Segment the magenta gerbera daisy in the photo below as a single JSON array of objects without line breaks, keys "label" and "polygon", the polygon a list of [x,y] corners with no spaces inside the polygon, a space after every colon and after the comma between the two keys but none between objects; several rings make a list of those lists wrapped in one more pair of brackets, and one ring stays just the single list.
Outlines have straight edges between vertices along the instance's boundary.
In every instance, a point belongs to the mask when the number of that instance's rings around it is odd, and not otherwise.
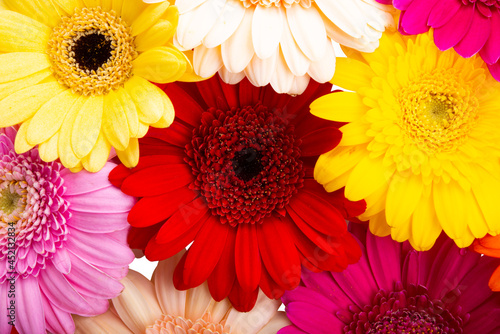
[{"label": "magenta gerbera daisy", "polygon": [[314,164],[320,154],[337,145],[341,136],[337,124],[317,118],[308,112],[308,106],[314,98],[330,92],[332,85],[311,83],[302,95],[295,97],[275,93],[271,87],[259,88],[252,86],[246,79],[237,85],[229,85],[215,78],[196,84],[170,84],[165,87],[176,109],[176,120],[168,130],[151,130],[141,142],[141,158],[138,166],[130,170],[120,165],[110,175],[110,179],[126,193],[141,198],[131,211],[128,220],[133,227],[129,236],[130,247],[144,250],[149,260],[162,260],[172,256],[194,241],[178,265],[174,276],[177,289],[194,288],[207,280],[214,300],[220,301],[228,296],[234,307],[240,311],[249,311],[255,303],[260,287],[269,298],[280,298],[284,290],[295,288],[300,280],[301,263],[314,270],[342,270],[349,264],[357,261],[360,255],[356,242],[348,232],[344,218],[363,212],[365,207],[364,201],[350,202],[345,199],[342,189],[329,195],[313,178]]},{"label": "magenta gerbera daisy", "polygon": [[106,177],[115,164],[107,163],[101,172],[94,174],[84,172],[73,174],[57,162],[43,162],[36,149],[24,154],[15,154],[13,142],[16,131],[9,129],[0,134],[0,319],[0,333],[9,333],[13,324],[21,334],[68,333],[75,331],[71,313],[90,317],[107,311],[109,298],[116,297],[123,288],[119,280],[126,275],[129,263],[133,260],[133,254],[126,244],[128,225],[126,219],[128,212],[135,202],[133,198],[125,195],[109,183]]},{"label": "magenta gerbera daisy", "polygon": [[384,5],[393,2],[394,7],[402,11],[399,24],[400,31],[405,34],[421,34],[434,27],[434,41],[438,48],[443,51],[453,47],[457,53],[466,58],[470,57],[479,52],[480,55],[487,64],[491,73],[496,80],[500,81],[500,43],[500,1],[496,0],[376,0]]},{"label": "magenta gerbera daisy", "polygon": [[458,248],[453,241],[443,234],[431,250],[419,252],[411,248],[408,242],[398,243],[387,237],[376,237],[359,224],[353,228],[363,253],[361,260],[341,273],[327,272],[319,273],[303,272],[301,285],[296,290],[286,292],[283,298],[287,314],[293,325],[280,330],[278,334],[331,333],[364,334],[386,333],[391,334],[411,333],[426,334],[494,334],[500,332],[500,293],[491,292],[487,284],[491,274],[500,263],[500,259],[484,257],[470,250]]}]

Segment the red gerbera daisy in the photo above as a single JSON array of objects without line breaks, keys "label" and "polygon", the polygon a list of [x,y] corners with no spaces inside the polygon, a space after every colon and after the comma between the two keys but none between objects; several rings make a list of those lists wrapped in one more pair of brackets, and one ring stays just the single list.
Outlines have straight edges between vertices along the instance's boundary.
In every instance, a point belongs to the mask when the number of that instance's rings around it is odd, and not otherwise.
[{"label": "red gerbera daisy", "polygon": [[207,280],[212,296],[218,301],[228,297],[238,311],[249,311],[256,302],[259,286],[269,298],[279,299],[285,290],[296,288],[300,280],[301,264],[314,271],[330,270],[340,271],[360,258],[360,248],[348,231],[344,218],[361,214],[365,208],[365,202],[348,202],[342,192],[328,193],[313,180],[313,168],[318,156],[334,148],[342,138],[337,124],[317,118],[308,112],[308,105],[318,97],[331,91],[331,85],[312,83],[301,96],[278,95],[269,87],[255,88],[246,80],[237,85],[227,85],[216,76],[209,80],[194,84],[170,84],[163,87],[171,97],[176,111],[176,122],[168,129],[152,129],[140,143],[141,158],[137,167],[131,170],[119,165],[110,175],[110,180],[127,194],[141,198],[129,214],[129,222],[133,227],[129,235],[130,247],[144,250],[148,260],[161,260],[172,256],[195,240],[178,265],[173,277],[176,287],[181,290],[198,286]]}]

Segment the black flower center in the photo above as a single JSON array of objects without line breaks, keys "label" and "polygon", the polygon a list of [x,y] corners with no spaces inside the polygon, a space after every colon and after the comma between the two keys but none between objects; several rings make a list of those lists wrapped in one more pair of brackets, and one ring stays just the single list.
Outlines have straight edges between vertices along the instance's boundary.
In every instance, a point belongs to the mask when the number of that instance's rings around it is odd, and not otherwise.
[{"label": "black flower center", "polygon": [[112,48],[111,40],[107,39],[104,35],[97,33],[90,33],[92,34],[85,35],[76,40],[72,50],[74,53],[74,58],[79,67],[89,71],[97,71],[100,67],[106,63],[111,56]]},{"label": "black flower center", "polygon": [[233,169],[236,175],[240,180],[247,181],[251,180],[255,177],[262,171],[263,167],[261,162],[262,154],[254,148],[245,148],[235,153],[233,160]]}]

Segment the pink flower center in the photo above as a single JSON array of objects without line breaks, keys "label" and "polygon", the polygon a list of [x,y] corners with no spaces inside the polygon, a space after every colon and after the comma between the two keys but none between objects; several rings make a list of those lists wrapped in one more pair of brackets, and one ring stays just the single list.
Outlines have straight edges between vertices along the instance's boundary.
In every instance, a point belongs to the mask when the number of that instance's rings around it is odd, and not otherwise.
[{"label": "pink flower center", "polygon": [[469,314],[462,314],[461,309],[453,310],[448,310],[442,301],[431,301],[426,288],[422,286],[409,285],[408,289],[403,289],[401,283],[397,283],[395,291],[389,293],[381,289],[375,297],[372,305],[368,305],[358,312],[353,315],[351,323],[344,328],[344,333],[355,334],[361,333],[368,334],[410,334],[414,333],[427,334],[458,334],[463,333],[462,327],[464,320],[468,319]]},{"label": "pink flower center", "polygon": [[191,187],[201,193],[214,213],[220,216],[222,221],[234,226],[240,223],[253,223],[260,222],[274,211],[283,209],[292,197],[303,184],[304,173],[299,144],[294,135],[294,130],[278,112],[274,113],[259,104],[255,106],[231,110],[226,112],[213,108],[204,113],[201,126],[193,131],[192,142],[186,146],[186,154],[196,180]]},{"label": "pink flower center", "polygon": [[[62,196],[65,190],[63,186],[63,180],[60,176],[60,171],[64,168],[58,163],[45,163],[38,157],[38,153],[34,151],[21,155],[16,155],[13,151],[0,157],[0,283],[4,281],[6,277],[19,276],[25,277],[29,275],[37,276],[39,272],[45,265],[45,259],[52,258],[57,249],[62,248],[68,232],[65,222],[71,217],[68,211],[69,203]],[[11,270],[11,264],[7,260],[8,255],[12,255],[15,250],[15,270]],[[0,136],[0,144],[10,141],[6,136]]]}]

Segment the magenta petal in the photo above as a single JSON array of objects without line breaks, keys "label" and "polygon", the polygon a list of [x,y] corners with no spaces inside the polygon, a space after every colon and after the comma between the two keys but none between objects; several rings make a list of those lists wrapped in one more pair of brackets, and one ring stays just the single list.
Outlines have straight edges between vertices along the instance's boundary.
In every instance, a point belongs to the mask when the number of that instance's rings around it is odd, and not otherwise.
[{"label": "magenta petal", "polygon": [[441,27],[434,30],[434,40],[436,45],[439,49],[443,51],[448,49],[456,45],[465,35],[468,31],[470,27],[474,13],[474,6],[461,6],[455,15],[448,23]]},{"label": "magenta petal", "polygon": [[401,10],[406,10],[411,4],[414,0],[394,0],[393,2],[393,6],[398,9]]},{"label": "magenta petal", "polygon": [[46,330],[45,321],[45,317],[43,307],[41,294],[38,279],[32,276],[30,276],[25,279],[20,279],[16,280],[16,323],[15,321],[16,328],[20,334],[45,334]]},{"label": "magenta petal", "polygon": [[292,302],[287,305],[286,308],[287,315],[292,323],[304,331],[308,333],[322,334],[341,333],[345,325],[344,323],[339,320],[336,316],[325,311],[323,308],[303,302]]},{"label": "magenta petal", "polygon": [[[301,278],[306,287],[319,293],[332,300],[339,308],[339,309],[346,308],[355,303],[350,297],[344,293],[341,288],[334,280],[331,273],[327,272],[313,273],[306,269],[303,269],[302,276]],[[334,293],[330,293],[332,290]]]},{"label": "magenta petal", "polygon": [[500,325],[498,320],[500,317],[500,302],[498,298],[492,297],[490,299],[474,310],[470,314],[471,318],[464,328],[464,333],[471,334],[496,334],[500,333]]},{"label": "magenta petal", "polygon": [[452,18],[463,4],[460,0],[439,0],[433,8],[429,16],[427,23],[430,27],[437,28],[441,27],[445,24]]},{"label": "magenta petal", "polygon": [[302,334],[307,333],[299,329],[295,326],[294,325],[290,325],[283,328],[278,331],[278,334]]},{"label": "magenta petal", "polygon": [[490,65],[491,64],[488,64],[488,68],[491,74],[495,80],[500,81],[500,63],[498,62],[495,63]]},{"label": "magenta petal", "polygon": [[373,275],[380,289],[388,291],[393,290],[395,282],[400,282],[402,278],[401,275],[401,248],[400,244],[394,243],[391,237],[377,237],[371,234],[367,234],[366,241],[367,254]]},{"label": "magenta petal", "polygon": [[428,31],[429,27],[427,23],[428,18],[432,9],[436,3],[437,0],[414,0],[406,10],[404,15],[401,19],[401,26],[406,33],[411,34],[419,34]]},{"label": "magenta petal", "polygon": [[72,317],[70,313],[62,311],[51,303],[46,296],[42,292],[42,300],[45,316],[46,323],[48,331],[52,333],[65,334],[70,334],[75,332],[75,325]]},{"label": "magenta petal", "polygon": [[73,265],[70,274],[66,275],[66,278],[70,283],[80,294],[94,298],[110,299],[118,296],[123,289],[123,285],[102,271],[95,268],[86,263],[76,256],[70,253],[71,261]]},{"label": "magenta petal", "polygon": [[299,286],[295,289],[287,292],[282,298],[283,304],[287,305],[294,302],[302,302],[317,306],[322,308],[329,313],[334,314],[341,308],[329,298],[320,293],[310,289],[302,286]]},{"label": "magenta petal", "polygon": [[482,49],[481,48],[480,54],[484,61],[488,64],[493,64],[497,62],[500,58],[500,29],[497,27],[500,27],[500,12],[497,8],[492,12],[491,23],[492,28],[490,33],[489,38]]},{"label": "magenta petal", "polygon": [[105,267],[113,268],[125,266],[131,263],[135,257],[130,249],[125,245],[117,241],[108,235],[100,234],[87,234],[74,229],[70,229],[70,233],[71,237],[67,240],[67,246],[68,250],[90,264],[94,264]]},{"label": "magenta petal", "polygon": [[[489,18],[485,17],[476,11],[473,18],[471,26],[469,30],[465,36],[455,47],[455,51],[463,57],[467,58],[472,56],[478,52],[485,44],[490,34],[490,30],[492,30],[491,24],[491,20]],[[494,27],[497,29],[500,27]]]}]

